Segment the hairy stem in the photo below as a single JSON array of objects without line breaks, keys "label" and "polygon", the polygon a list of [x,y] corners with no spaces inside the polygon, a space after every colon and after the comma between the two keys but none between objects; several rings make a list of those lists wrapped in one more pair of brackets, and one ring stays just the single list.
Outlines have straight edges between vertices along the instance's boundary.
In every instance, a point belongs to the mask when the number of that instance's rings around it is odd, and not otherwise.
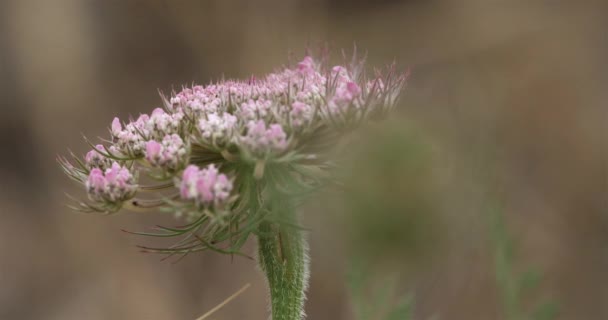
[{"label": "hairy stem", "polygon": [[262,269],[266,275],[270,292],[270,297],[272,320],[300,320],[304,318],[303,308],[308,281],[308,268],[307,245],[302,231],[296,227],[297,219],[294,209],[283,200],[274,202],[272,210],[282,210],[278,214],[285,223],[277,223],[266,221],[260,224],[258,240],[259,244],[259,261]]}]

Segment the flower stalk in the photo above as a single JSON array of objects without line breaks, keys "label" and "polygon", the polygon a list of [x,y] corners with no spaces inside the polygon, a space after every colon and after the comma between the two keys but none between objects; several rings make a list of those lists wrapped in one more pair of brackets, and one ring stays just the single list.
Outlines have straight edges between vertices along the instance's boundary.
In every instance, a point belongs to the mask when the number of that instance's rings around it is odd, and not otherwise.
[{"label": "flower stalk", "polygon": [[282,223],[264,222],[260,225],[258,237],[259,263],[266,276],[270,294],[271,311],[273,320],[299,320],[304,318],[304,308],[305,294],[308,286],[309,268],[309,261],[307,253],[308,248],[303,231],[294,226],[297,222],[296,211],[285,201],[277,201],[271,210],[281,211],[277,213],[290,224]]}]

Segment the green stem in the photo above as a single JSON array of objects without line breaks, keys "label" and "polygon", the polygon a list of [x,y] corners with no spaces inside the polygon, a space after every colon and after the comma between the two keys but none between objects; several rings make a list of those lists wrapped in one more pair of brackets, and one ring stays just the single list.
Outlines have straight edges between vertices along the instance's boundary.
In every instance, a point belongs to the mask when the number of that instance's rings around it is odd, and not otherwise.
[{"label": "green stem", "polygon": [[300,320],[304,318],[304,312],[303,308],[308,281],[308,268],[307,245],[302,230],[292,226],[297,224],[297,217],[293,208],[283,201],[276,201],[272,209],[281,209],[280,217],[289,224],[282,224],[266,221],[260,224],[258,237],[259,247],[259,263],[267,278],[270,294],[272,320]]}]

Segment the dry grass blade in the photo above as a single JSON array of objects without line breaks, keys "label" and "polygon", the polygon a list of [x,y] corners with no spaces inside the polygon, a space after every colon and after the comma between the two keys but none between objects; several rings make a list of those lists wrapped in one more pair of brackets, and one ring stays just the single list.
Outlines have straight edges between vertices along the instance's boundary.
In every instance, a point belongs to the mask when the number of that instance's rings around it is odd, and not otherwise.
[{"label": "dry grass blade", "polygon": [[239,290],[219,304],[200,317],[195,320],[202,320],[206,319],[231,301],[237,297],[249,288],[251,284],[249,283],[248,283]]}]

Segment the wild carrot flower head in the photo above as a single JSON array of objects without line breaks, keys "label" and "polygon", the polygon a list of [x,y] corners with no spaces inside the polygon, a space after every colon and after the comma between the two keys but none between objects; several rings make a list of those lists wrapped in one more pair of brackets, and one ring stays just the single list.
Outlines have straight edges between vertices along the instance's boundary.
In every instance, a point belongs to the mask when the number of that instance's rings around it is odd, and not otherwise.
[{"label": "wild carrot flower head", "polygon": [[294,66],[282,68],[263,77],[252,77],[246,81],[226,80],[204,86],[196,85],[162,98],[163,106],[129,121],[114,118],[110,125],[110,137],[101,144],[93,145],[82,161],[76,156],[74,165],[64,158],[59,159],[66,174],[83,185],[88,194],[88,201],[78,201],[75,209],[112,213],[122,208],[143,209],[160,207],[188,218],[190,223],[182,228],[161,228],[161,235],[194,236],[172,248],[172,252],[189,252],[215,248],[212,244],[230,240],[230,252],[237,251],[254,229],[251,225],[267,219],[264,210],[254,210],[248,205],[252,200],[264,198],[265,192],[254,194],[251,187],[257,184],[256,190],[272,185],[279,186],[295,181],[302,187],[311,188],[319,181],[314,175],[331,167],[323,153],[346,133],[366,122],[386,116],[394,107],[406,82],[407,75],[397,73],[392,65],[383,72],[376,70],[370,78],[365,71],[363,61],[355,58],[347,64],[330,66],[327,57],[306,56]]}]

